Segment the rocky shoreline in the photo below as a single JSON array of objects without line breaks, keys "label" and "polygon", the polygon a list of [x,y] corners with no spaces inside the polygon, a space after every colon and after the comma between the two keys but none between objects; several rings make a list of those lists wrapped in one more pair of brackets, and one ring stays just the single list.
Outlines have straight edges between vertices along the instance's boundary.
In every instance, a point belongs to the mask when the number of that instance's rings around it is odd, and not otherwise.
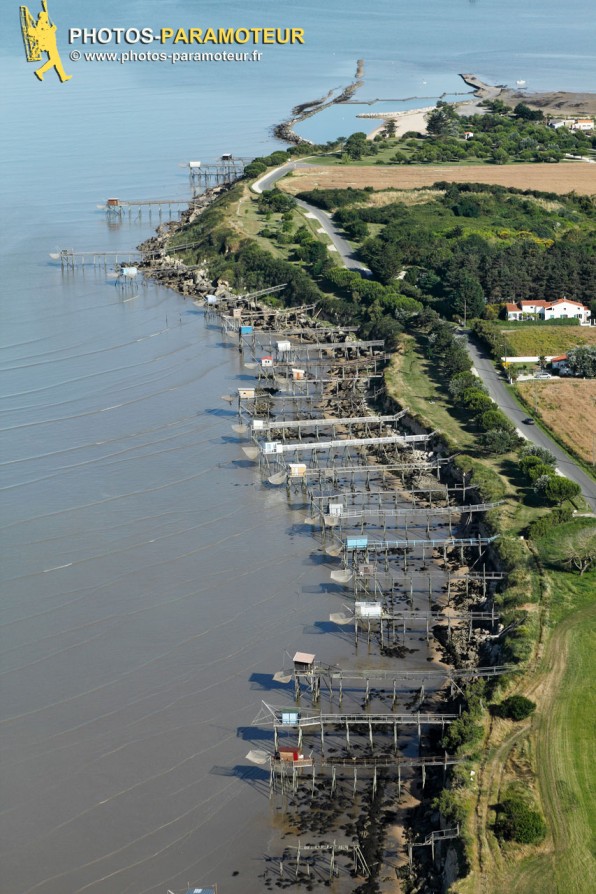
[{"label": "rocky shoreline", "polygon": [[[305,791],[288,800],[288,813],[283,823],[284,836],[314,836],[324,834],[331,828],[342,834],[355,837],[361,842],[370,861],[379,863],[381,870],[376,882],[366,883],[357,889],[362,892],[382,891],[391,894],[404,890],[401,882],[409,873],[405,848],[408,840],[417,840],[439,822],[438,813],[431,806],[432,796],[439,794],[441,787],[440,774],[431,773],[424,790],[416,777],[399,789],[394,781],[388,780],[380,786],[376,794],[361,790],[355,801],[349,795],[349,780],[341,785],[337,798],[329,799],[321,782],[317,786],[316,797]],[[206,264],[187,266],[166,248],[168,240],[183,227],[194,220],[230,186],[219,186],[209,190],[191,204],[178,221],[163,224],[154,236],[138,247],[149,254],[142,266],[145,273],[161,284],[200,304],[211,294],[233,304],[234,296],[227,281],[212,282]],[[455,628],[451,637],[447,639],[443,627],[434,629],[433,661],[457,667],[475,667],[482,653],[486,659],[488,636],[485,631],[475,629],[471,636]],[[433,861],[424,858],[409,881],[411,891],[440,890],[457,874],[459,846],[450,845]],[[455,587],[452,597],[452,610],[467,611],[480,604],[481,594],[473,587]],[[277,877],[276,872],[268,869],[263,876],[265,888],[292,886],[295,882]],[[374,403],[374,411],[395,412],[398,406],[385,392]],[[443,711],[451,700],[447,692],[438,692],[433,696],[429,695],[434,710]],[[405,658],[407,650],[401,653],[399,645],[387,650],[387,656],[396,660]],[[348,413],[350,408],[329,405],[326,409],[333,415]],[[461,476],[454,466],[447,473],[452,483],[461,483]],[[406,422],[413,432],[420,433],[420,427],[414,418]],[[434,448],[440,455],[447,456],[446,448],[438,440]],[[451,570],[455,570],[454,560],[450,558],[447,563]]]},{"label": "rocky shoreline", "polygon": [[464,82],[473,88],[476,99],[482,101],[499,99],[507,105],[513,107],[521,102],[533,109],[555,116],[576,115],[583,115],[592,116],[596,115],[596,94],[587,92],[543,91],[545,92],[529,92],[525,89],[512,89],[506,85],[491,85],[483,81],[474,74],[464,73],[459,75]]}]

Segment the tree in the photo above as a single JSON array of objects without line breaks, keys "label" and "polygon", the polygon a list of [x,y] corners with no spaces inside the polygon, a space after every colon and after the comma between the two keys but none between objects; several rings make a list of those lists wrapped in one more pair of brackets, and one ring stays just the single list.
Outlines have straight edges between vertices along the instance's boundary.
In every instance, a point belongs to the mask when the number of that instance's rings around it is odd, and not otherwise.
[{"label": "tree", "polygon": [[443,373],[449,377],[457,373],[469,371],[472,365],[471,359],[466,349],[454,341],[450,350],[445,353],[443,363]]},{"label": "tree", "polygon": [[513,110],[514,117],[528,121],[542,121],[544,118],[544,113],[540,110],[531,110],[526,104],[519,102]]},{"label": "tree", "polygon": [[458,123],[457,114],[454,107],[444,102],[439,101],[436,107],[426,116],[428,133],[434,136],[454,135],[458,133]]},{"label": "tree", "polygon": [[461,316],[466,320],[475,317],[480,317],[483,313],[485,305],[485,299],[483,291],[478,279],[467,272],[464,271],[450,277],[450,282],[448,288],[451,298],[451,306],[452,312]]},{"label": "tree", "polygon": [[568,500],[572,500],[578,496],[581,492],[580,485],[562,476],[554,476],[545,489],[545,495],[550,501],[559,505]]},{"label": "tree", "polygon": [[509,156],[507,152],[504,148],[500,147],[493,150],[490,156],[490,160],[495,164],[506,164],[509,160]]},{"label": "tree", "polygon": [[509,432],[515,428],[502,411],[495,406],[495,407],[482,412],[477,419],[478,425],[485,431],[496,429]]},{"label": "tree", "polygon": [[469,389],[476,391],[481,391],[486,393],[486,388],[478,376],[470,371],[465,371],[453,375],[449,382],[448,389],[452,399],[456,402],[460,402],[465,392]]},{"label": "tree", "polygon": [[485,412],[497,407],[488,394],[475,383],[472,386],[463,391],[460,399],[468,410],[475,414]]},{"label": "tree", "polygon": [[535,481],[535,490],[551,502],[556,504],[560,504],[567,500],[572,500],[580,494],[581,490],[579,485],[563,476],[553,475],[552,472],[548,475],[544,475]]},{"label": "tree", "polygon": [[[544,477],[555,476],[555,470],[553,466],[542,462],[539,458],[535,457],[527,458],[523,465],[520,462],[520,466],[532,483],[535,482]],[[530,460],[536,460],[530,464]]]},{"label": "tree", "polygon": [[567,536],[563,542],[563,549],[566,556],[563,563],[571,568],[577,570],[581,576],[587,571],[596,566],[596,529],[591,526]]},{"label": "tree", "polygon": [[568,361],[569,367],[575,375],[590,378],[596,377],[596,346],[582,346],[574,348],[568,352]]},{"label": "tree", "polygon": [[366,133],[362,132],[357,132],[348,137],[345,143],[344,150],[350,159],[357,160],[361,159],[363,155],[368,154],[370,147],[367,141]]}]

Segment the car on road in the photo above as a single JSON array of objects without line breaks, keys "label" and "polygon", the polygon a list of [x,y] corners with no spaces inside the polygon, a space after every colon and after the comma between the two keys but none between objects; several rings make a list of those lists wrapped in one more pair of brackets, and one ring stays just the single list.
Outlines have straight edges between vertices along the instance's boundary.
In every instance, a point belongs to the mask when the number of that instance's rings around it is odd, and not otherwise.
[{"label": "car on road", "polygon": [[523,423],[529,425],[534,425],[535,423],[534,419],[531,417],[527,417],[523,419]]},{"label": "car on road", "polygon": [[542,372],[535,374],[534,377],[536,379],[551,379],[552,377],[550,373]]}]

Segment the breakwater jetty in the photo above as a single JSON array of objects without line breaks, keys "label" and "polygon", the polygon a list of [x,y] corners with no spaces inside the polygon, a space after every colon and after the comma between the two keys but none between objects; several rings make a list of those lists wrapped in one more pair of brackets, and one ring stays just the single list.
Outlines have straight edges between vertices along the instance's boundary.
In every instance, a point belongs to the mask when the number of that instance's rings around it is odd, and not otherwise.
[{"label": "breakwater jetty", "polygon": [[341,104],[351,101],[354,95],[364,84],[364,60],[360,59],[357,63],[355,80],[344,88],[334,97],[335,90],[330,90],[325,97],[295,106],[292,110],[292,117],[274,127],[273,134],[279,139],[296,145],[300,144],[311,145],[311,141],[301,137],[294,130],[296,125],[335,104]]}]

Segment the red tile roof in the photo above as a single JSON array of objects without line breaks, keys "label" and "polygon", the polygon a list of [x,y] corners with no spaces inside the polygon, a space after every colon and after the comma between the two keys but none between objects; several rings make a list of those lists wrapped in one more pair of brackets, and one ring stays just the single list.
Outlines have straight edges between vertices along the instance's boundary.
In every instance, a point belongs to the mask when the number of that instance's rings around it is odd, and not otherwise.
[{"label": "red tile roof", "polygon": [[553,307],[562,303],[566,303],[581,307],[585,306],[580,302],[570,299],[560,298],[548,303],[547,302],[547,307]]}]

